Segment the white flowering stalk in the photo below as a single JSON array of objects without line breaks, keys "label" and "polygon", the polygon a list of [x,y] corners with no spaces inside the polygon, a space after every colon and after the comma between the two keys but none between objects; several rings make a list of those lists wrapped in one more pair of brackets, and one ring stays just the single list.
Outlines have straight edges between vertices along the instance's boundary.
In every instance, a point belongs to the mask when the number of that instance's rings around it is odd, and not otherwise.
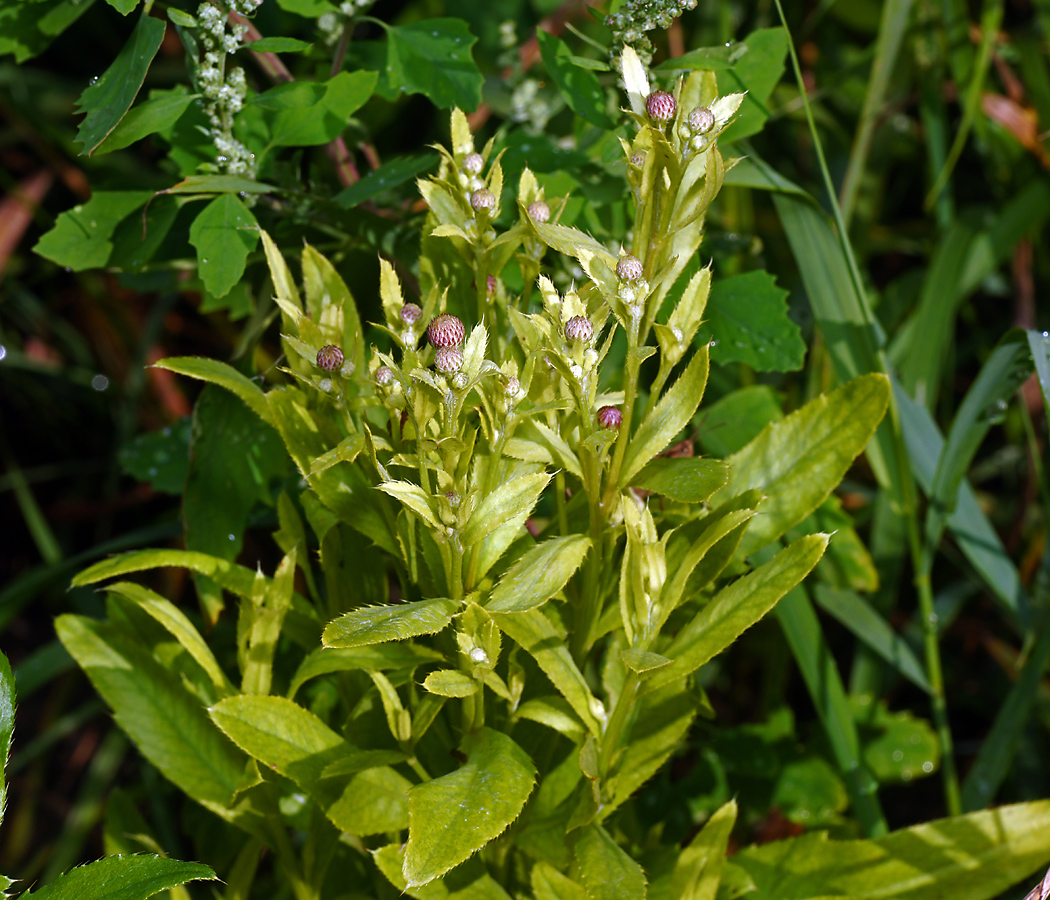
[{"label": "white flowering stalk", "polygon": [[374,4],[376,0],[343,0],[338,7],[338,12],[326,12],[318,18],[317,25],[325,44],[332,47],[342,36],[347,26],[347,21],[357,15],[365,14]]},{"label": "white flowering stalk", "polygon": [[607,17],[605,23],[613,32],[613,48],[625,44],[633,48],[647,64],[652,58],[654,49],[652,44],[646,36],[647,32],[660,28],[665,29],[669,28],[675,19],[685,11],[695,9],[698,0],[628,0],[618,12]]},{"label": "white flowering stalk", "polygon": [[203,97],[204,109],[210,124],[209,133],[216,147],[216,164],[220,172],[253,178],[255,174],[255,157],[233,134],[233,119],[243,106],[248,91],[244,70],[240,67],[226,68],[226,56],[237,51],[248,26],[229,23],[229,11],[245,15],[253,13],[263,0],[231,0],[228,9],[216,3],[203,2],[199,8],[197,17],[200,39],[205,51],[198,73],[198,84]]}]

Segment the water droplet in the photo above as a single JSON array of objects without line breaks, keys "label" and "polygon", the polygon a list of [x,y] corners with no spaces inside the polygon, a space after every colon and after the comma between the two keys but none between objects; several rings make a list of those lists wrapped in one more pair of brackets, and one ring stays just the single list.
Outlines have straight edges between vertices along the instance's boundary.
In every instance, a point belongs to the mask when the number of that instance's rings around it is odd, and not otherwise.
[{"label": "water droplet", "polygon": [[934,763],[928,760],[923,762],[922,768],[924,772],[928,774],[932,772],[934,768]]},{"label": "water droplet", "polygon": [[896,762],[900,762],[903,758],[904,755],[902,751],[898,749],[892,753],[892,759]]},{"label": "water droplet", "polygon": [[208,259],[206,258],[202,258],[201,260],[201,264],[206,264],[208,263]]},{"label": "water droplet", "polygon": [[231,541],[235,541],[235,539],[236,539],[234,534],[230,533],[229,535],[228,533],[228,539]]},{"label": "water droplet", "polygon": [[101,374],[96,374],[91,381],[91,386],[97,391],[101,392],[106,390],[109,385],[109,379],[105,376]]},{"label": "water droplet", "polygon": [[0,360],[3,360],[6,356],[7,353],[5,345],[0,345]]}]

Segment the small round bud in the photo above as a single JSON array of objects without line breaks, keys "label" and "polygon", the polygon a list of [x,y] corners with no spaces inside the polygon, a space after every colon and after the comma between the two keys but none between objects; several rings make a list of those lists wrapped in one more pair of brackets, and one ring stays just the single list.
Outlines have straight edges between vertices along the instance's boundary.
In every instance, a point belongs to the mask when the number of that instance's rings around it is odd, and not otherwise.
[{"label": "small round bud", "polygon": [[333,384],[331,379],[327,378],[322,378],[318,383],[318,387],[321,391],[326,393],[331,391]]},{"label": "small round bud", "polygon": [[457,347],[439,347],[435,355],[434,364],[436,369],[444,374],[453,374],[459,371],[463,364],[463,354]]},{"label": "small round bud", "polygon": [[427,332],[430,343],[437,348],[449,348],[457,346],[463,341],[465,334],[465,328],[462,322],[458,317],[447,313],[436,316],[429,326]]},{"label": "small round bud", "polygon": [[541,200],[536,200],[530,204],[527,211],[530,219],[534,222],[540,224],[548,222],[550,218],[550,209],[547,203]]},{"label": "small round bud", "polygon": [[344,355],[340,348],[334,345],[326,345],[317,352],[316,362],[319,367],[328,372],[333,372],[337,370],[343,365]]},{"label": "small round bud", "polygon": [[664,91],[653,91],[646,99],[646,110],[649,118],[655,122],[664,123],[669,121],[674,117],[676,110],[676,101],[672,95]]},{"label": "small round bud", "polygon": [[460,495],[454,489],[446,492],[444,496],[451,506],[454,508],[458,507],[461,501]]},{"label": "small round bud", "polygon": [[401,321],[405,324],[410,326],[419,321],[423,314],[422,308],[414,303],[406,303],[401,308],[399,314]]},{"label": "small round bud", "polygon": [[393,370],[389,367],[385,366],[381,366],[374,372],[374,379],[377,385],[384,386],[391,384],[394,378]]},{"label": "small round bud", "polygon": [[600,407],[597,413],[597,422],[600,427],[604,429],[619,429],[622,423],[623,418],[621,410],[615,406],[608,405]]},{"label": "small round bud", "polygon": [[486,188],[480,188],[472,193],[470,197],[470,205],[475,211],[486,210],[491,210],[495,207],[496,201],[495,195],[491,191]]},{"label": "small round bud", "polygon": [[632,154],[629,159],[630,165],[637,168],[643,168],[645,161],[645,154],[640,152]]},{"label": "small round bud", "polygon": [[688,123],[691,130],[698,134],[704,134],[710,131],[716,125],[716,120],[714,115],[711,110],[705,107],[696,107],[690,113],[688,119]]},{"label": "small round bud", "polygon": [[586,316],[578,315],[570,318],[566,323],[564,329],[564,333],[567,341],[574,342],[589,342],[593,335],[593,325]]},{"label": "small round bud", "polygon": [[486,286],[488,295],[491,295],[495,293],[497,286],[497,279],[491,274],[487,276]]},{"label": "small round bud", "polygon": [[483,157],[477,153],[470,153],[463,161],[462,166],[463,170],[470,174],[475,175],[481,172],[484,164]]},{"label": "small round bud", "polygon": [[618,261],[616,267],[616,275],[621,281],[632,282],[639,280],[643,274],[643,265],[639,259],[631,255],[624,255]]},{"label": "small round bud", "polygon": [[506,379],[504,386],[504,391],[505,395],[512,397],[516,396],[520,390],[520,382],[516,377],[511,376]]}]

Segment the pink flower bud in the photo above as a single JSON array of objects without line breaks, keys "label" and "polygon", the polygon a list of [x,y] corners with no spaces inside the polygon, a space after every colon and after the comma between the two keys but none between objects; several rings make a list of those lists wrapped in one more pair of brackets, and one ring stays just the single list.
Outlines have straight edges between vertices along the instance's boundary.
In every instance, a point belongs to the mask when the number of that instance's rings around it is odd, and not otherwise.
[{"label": "pink flower bud", "polygon": [[430,324],[427,332],[430,343],[437,348],[449,348],[458,346],[463,340],[465,335],[465,328],[462,321],[456,316],[449,314],[440,314]]},{"label": "pink flower bud", "polygon": [[548,222],[550,218],[550,209],[547,203],[541,200],[536,200],[528,206],[528,215],[531,220],[536,223],[541,224]]},{"label": "pink flower bud", "polygon": [[676,110],[676,101],[672,95],[664,91],[653,91],[646,99],[646,110],[648,115],[654,122],[663,123],[670,121],[674,117]]},{"label": "pink flower bud", "polygon": [[407,325],[413,325],[420,320],[423,314],[422,308],[414,303],[406,303],[401,308],[399,314],[401,321]]},{"label": "pink flower bud", "polygon": [[434,364],[436,369],[444,374],[452,374],[457,372],[462,368],[463,362],[463,354],[457,347],[440,347],[435,354]]},{"label": "pink flower bud", "polygon": [[483,157],[477,153],[470,153],[463,161],[462,166],[463,170],[470,174],[475,175],[481,172],[484,164]]},{"label": "pink flower bud", "polygon": [[607,405],[601,407],[597,412],[597,422],[600,427],[604,429],[620,429],[623,418],[621,410],[615,406]]},{"label": "pink flower bud", "polygon": [[567,340],[571,342],[589,342],[593,335],[593,325],[586,316],[578,315],[570,318],[566,323],[564,329],[564,333]]},{"label": "pink flower bud", "polygon": [[487,210],[491,210],[495,207],[496,201],[495,195],[491,191],[486,188],[480,188],[472,193],[470,199],[470,205],[476,211]]},{"label": "pink flower bud", "polygon": [[333,372],[339,369],[342,365],[344,359],[344,355],[341,349],[334,345],[326,345],[318,351],[316,359],[317,365],[325,371]]},{"label": "pink flower bud", "polygon": [[716,125],[716,120],[714,115],[711,110],[705,107],[697,107],[692,110],[688,118],[688,123],[691,130],[698,134],[704,134],[710,131]]},{"label": "pink flower bud", "polygon": [[618,261],[616,267],[616,274],[619,279],[626,282],[633,282],[639,280],[643,274],[643,265],[639,259],[631,255],[624,255]]}]

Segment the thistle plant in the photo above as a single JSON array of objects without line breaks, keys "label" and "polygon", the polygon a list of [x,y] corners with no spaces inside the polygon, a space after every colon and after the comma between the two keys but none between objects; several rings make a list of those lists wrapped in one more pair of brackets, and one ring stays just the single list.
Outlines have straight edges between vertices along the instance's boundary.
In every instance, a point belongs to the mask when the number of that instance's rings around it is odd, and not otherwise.
[{"label": "thistle plant", "polygon": [[[427,203],[417,297],[408,297],[391,263],[380,260],[381,340],[368,351],[353,297],[331,263],[309,245],[302,253],[302,291],[271,236],[261,233],[282,325],[283,381],[266,390],[229,366],[205,359],[171,359],[164,367],[229,389],[279,435],[299,473],[277,500],[279,563],[272,577],[199,552],[141,551],[108,559],[78,576],[77,584],[91,584],[155,566],[182,566],[206,576],[238,600],[233,646],[212,646],[173,603],[136,583],[109,583],[107,622],[64,615],[57,631],[146,757],[174,784],[245,837],[234,845],[236,896],[247,896],[264,849],[295,898],[352,897],[695,898],[747,890],[772,898],[795,856],[772,861],[755,847],[724,860],[737,809],[732,801],[715,813],[686,848],[640,823],[637,793],[680,747],[698,713],[712,714],[695,674],[796,587],[824,554],[827,534],[787,534],[824,501],[872,436],[889,400],[884,376],[862,376],[775,423],[726,461],[667,451],[700,408],[708,374],[708,346],[696,340],[711,285],[711,267],[687,274],[727,168],[717,142],[742,100],[739,94],[719,96],[713,74],[699,71],[659,91],[630,47],[622,52],[630,129],[620,140],[635,222],[614,247],[559,222],[565,198],[549,197],[527,168],[510,198],[492,143],[477,149],[463,113],[454,110],[439,172],[418,185]],[[813,867],[793,896],[865,895],[857,854],[882,854],[891,860],[880,890],[915,881],[914,863],[888,842],[812,842],[796,847]],[[941,843],[978,833],[998,847],[1050,818],[1046,806],[1032,805],[945,825]],[[562,290],[551,275],[556,254],[573,261],[585,276]],[[784,461],[784,447],[801,448],[814,463],[803,482]],[[1023,856],[981,883],[998,884],[1032,861]],[[507,289],[511,266],[523,275],[521,295]],[[611,363],[615,342],[625,344],[625,364]]]}]

